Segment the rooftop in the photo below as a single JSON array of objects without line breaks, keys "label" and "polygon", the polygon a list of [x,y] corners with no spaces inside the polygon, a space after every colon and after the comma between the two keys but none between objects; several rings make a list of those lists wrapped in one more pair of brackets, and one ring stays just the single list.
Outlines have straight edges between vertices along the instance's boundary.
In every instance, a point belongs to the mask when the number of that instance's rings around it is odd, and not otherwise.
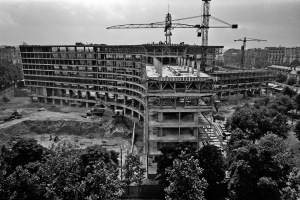
[{"label": "rooftop", "polygon": [[[192,73],[192,68],[191,66],[188,72],[187,67],[174,65],[170,66],[171,65],[163,65],[162,68],[162,77],[197,77],[197,70],[194,70],[194,73]],[[147,73],[147,77],[159,77],[159,72],[157,68],[156,70],[156,67],[152,65],[147,65],[146,68]],[[207,78],[210,76],[206,74],[201,72],[199,73],[199,77],[203,78]]]}]

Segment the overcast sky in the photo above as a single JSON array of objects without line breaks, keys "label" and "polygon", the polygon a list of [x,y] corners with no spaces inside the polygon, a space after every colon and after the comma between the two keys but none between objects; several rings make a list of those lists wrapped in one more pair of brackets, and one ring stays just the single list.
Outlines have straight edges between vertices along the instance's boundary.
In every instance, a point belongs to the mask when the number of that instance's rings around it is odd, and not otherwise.
[{"label": "overcast sky", "polygon": [[[168,3],[170,7],[170,13],[173,19],[201,15],[202,5],[202,0],[0,0],[0,45],[20,45],[22,41],[34,45],[45,45],[50,44],[71,45],[77,42],[103,44],[139,44],[157,42],[165,40],[163,29],[106,29],[107,27],[115,25],[138,23],[147,23],[164,21],[166,15],[168,11]],[[245,37],[261,39],[266,39],[268,42],[247,42],[247,48],[263,48],[266,46],[282,46],[289,47],[300,46],[300,0],[212,0],[210,5],[211,9],[211,15],[231,24],[239,24],[239,29],[209,29],[209,45],[216,45],[225,46],[225,49],[232,48],[240,48],[242,42],[234,42],[235,39],[239,39]],[[173,31],[172,43],[177,43],[184,42],[190,44],[196,44],[201,45],[201,38],[197,37],[196,29],[175,29]],[[182,21],[179,23],[192,24],[201,24],[201,18]],[[210,25],[224,25],[216,21],[210,19]]]}]

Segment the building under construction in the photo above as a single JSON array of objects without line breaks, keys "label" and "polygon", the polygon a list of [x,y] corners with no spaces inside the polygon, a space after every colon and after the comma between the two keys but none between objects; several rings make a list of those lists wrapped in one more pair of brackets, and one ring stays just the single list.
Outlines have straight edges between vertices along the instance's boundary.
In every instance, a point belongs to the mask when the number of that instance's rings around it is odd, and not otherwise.
[{"label": "building under construction", "polygon": [[[124,115],[139,121],[144,124],[144,153],[147,163],[155,163],[155,156],[161,155],[160,148],[167,145],[182,142],[191,142],[198,148],[202,145],[203,127],[210,124],[203,113],[212,111],[214,91],[214,78],[200,70],[201,56],[206,48],[207,61],[212,62],[216,55],[221,52],[223,46],[210,46],[206,47],[194,45],[178,44],[153,44],[120,46],[102,45],[81,45],[56,46],[24,45],[20,46],[25,83],[32,91],[32,98],[44,103],[49,103],[69,106],[86,107],[95,106],[97,99],[101,99],[114,110],[123,110]],[[156,173],[155,169],[148,169],[149,173]]]}]

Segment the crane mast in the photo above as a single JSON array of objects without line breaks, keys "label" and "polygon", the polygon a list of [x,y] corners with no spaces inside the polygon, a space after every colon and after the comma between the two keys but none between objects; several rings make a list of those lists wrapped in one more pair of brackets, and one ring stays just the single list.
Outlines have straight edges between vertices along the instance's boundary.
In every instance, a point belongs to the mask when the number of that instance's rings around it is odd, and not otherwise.
[{"label": "crane mast", "polygon": [[241,49],[242,53],[241,58],[241,69],[244,70],[245,68],[245,59],[246,43],[248,41],[255,41],[259,42],[262,41],[266,41],[268,40],[257,39],[251,38],[247,38],[245,37],[237,40],[233,40],[236,42],[237,41],[241,41],[243,42],[243,46],[242,44]]},{"label": "crane mast", "polygon": [[210,1],[212,0],[201,0],[204,2],[203,5],[203,21],[202,26],[203,28],[201,29],[202,35],[202,46],[207,46],[208,44],[208,34],[209,24],[209,20],[210,16],[211,16],[209,12],[210,10]]},{"label": "crane mast", "polygon": [[[210,1],[212,0],[202,0],[203,4],[203,15],[193,16],[194,17],[189,17],[178,19],[172,19],[172,17],[169,11],[165,18],[165,21],[157,22],[146,24],[128,24],[112,26],[107,28],[108,29],[123,29],[146,28],[164,28],[165,35],[166,39],[165,43],[168,45],[172,44],[171,43],[172,29],[177,28],[196,28],[197,30],[197,36],[200,38],[202,34],[202,40],[203,52],[201,57],[200,68],[200,69],[204,70],[207,65],[207,57],[208,51],[207,53],[208,39],[208,29],[211,28],[228,28],[237,29],[239,25],[235,24],[230,24],[210,15]],[[201,18],[202,16],[202,20],[201,24],[189,25],[191,24],[174,23],[172,22],[177,21],[190,19],[197,18]],[[210,18],[227,25],[225,26],[209,26],[209,24]]]},{"label": "crane mast", "polygon": [[165,23],[165,30],[164,30],[166,38],[166,44],[171,44],[171,40],[172,32],[171,34],[172,24],[172,19],[171,14],[168,13],[166,16]]}]

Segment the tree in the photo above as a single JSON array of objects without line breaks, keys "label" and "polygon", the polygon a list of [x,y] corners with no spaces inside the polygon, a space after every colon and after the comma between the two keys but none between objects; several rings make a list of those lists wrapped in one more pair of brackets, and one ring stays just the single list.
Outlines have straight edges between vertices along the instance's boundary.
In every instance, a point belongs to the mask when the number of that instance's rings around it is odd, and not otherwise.
[{"label": "tree", "polygon": [[300,122],[299,120],[296,124],[296,125],[294,129],[295,135],[300,142]]},{"label": "tree", "polygon": [[124,192],[123,187],[126,185],[119,180],[118,175],[118,169],[110,167],[110,166],[106,164],[102,161],[97,161],[93,167],[93,169],[92,173],[89,173],[87,177],[86,177],[84,181],[85,191],[85,199],[97,200],[100,199],[114,200],[118,200]]},{"label": "tree", "polygon": [[229,162],[230,178],[228,186],[230,199],[238,200],[241,199],[245,200],[256,199],[260,200],[265,199],[281,199],[281,192],[285,185],[288,175],[294,166],[293,155],[292,151],[283,139],[273,134],[268,134],[259,140],[257,144],[250,144],[230,150],[229,152],[231,160]]},{"label": "tree", "polygon": [[292,60],[291,66],[295,67],[300,66],[300,61],[298,60],[294,60],[293,62]]},{"label": "tree", "polygon": [[268,108],[271,108],[276,110],[281,113],[286,114],[289,112],[287,111],[293,110],[295,107],[294,103],[290,97],[285,95],[278,95],[274,100],[274,101],[269,104]]},{"label": "tree", "polygon": [[290,173],[287,178],[286,187],[283,188],[281,192],[283,200],[296,200],[300,199],[300,169],[295,167]]},{"label": "tree", "polygon": [[47,149],[37,143],[37,141],[33,139],[21,139],[14,144],[10,150],[5,147],[2,147],[0,154],[0,156],[3,161],[3,162],[7,164],[7,173],[10,174],[15,170],[17,166],[24,166],[30,163],[31,162],[35,162],[43,160],[44,156],[48,153]]},{"label": "tree", "polygon": [[76,149],[65,147],[52,148],[46,153],[32,140],[18,141],[10,150],[4,147],[1,149],[0,166],[0,196],[5,199],[18,200],[35,200],[42,199],[49,200],[55,199],[57,200],[62,199],[66,200],[81,199],[104,199],[113,200],[117,199],[122,195],[124,184],[118,179],[118,167],[115,161],[117,154],[113,151],[108,151],[98,146],[91,147],[87,149]]},{"label": "tree", "polygon": [[298,95],[294,96],[294,99],[293,99],[296,105],[294,106],[296,106],[296,110],[300,110],[300,94],[296,94]]},{"label": "tree", "polygon": [[[108,159],[109,152],[96,146],[89,148],[97,151],[93,153],[89,151],[65,148],[59,148],[55,149],[52,155],[48,157],[46,162],[40,166],[39,170],[37,173],[41,181],[44,195],[46,199],[62,199],[66,200],[77,199],[106,199],[111,200],[118,199],[122,194],[124,184],[118,179],[118,169],[115,164],[115,163]],[[86,166],[86,160],[81,159],[86,157],[82,155],[88,155],[97,157],[100,151],[103,156],[96,159],[90,159]]]},{"label": "tree", "polygon": [[209,199],[208,195],[206,193],[207,190],[208,193],[213,193],[215,186],[223,181],[225,177],[225,169],[226,171],[225,164],[225,160],[220,149],[220,148],[217,147],[213,145],[207,145],[198,150],[195,154],[195,158],[199,160],[199,165],[203,170],[201,177],[202,177],[207,181],[208,185],[205,195],[206,198]]},{"label": "tree", "polygon": [[166,200],[179,200],[183,199],[190,200],[198,199],[200,200],[204,199],[204,190],[208,185],[205,179],[201,177],[203,171],[200,167],[199,160],[194,158],[194,157],[189,155],[182,151],[181,155],[173,161],[173,165],[167,168],[166,173],[169,175],[167,180],[171,183],[169,186],[165,188],[166,196]]},{"label": "tree", "polygon": [[287,78],[287,76],[283,74],[279,73],[278,75],[277,73],[276,80],[277,82],[282,83],[286,82]]},{"label": "tree", "polygon": [[85,148],[80,156],[81,161],[84,167],[87,170],[91,169],[91,167],[96,161],[101,160],[105,163],[107,164],[111,164],[112,167],[118,167],[118,153],[114,151],[108,151],[100,146],[98,145],[95,145]]},{"label": "tree", "polygon": [[130,154],[126,156],[125,163],[123,168],[124,170],[124,183],[125,181],[126,185],[130,185],[132,183],[134,183],[139,186],[142,182],[142,180],[144,177],[145,172],[145,168],[142,167],[143,165],[138,155],[136,155]]},{"label": "tree", "polygon": [[179,144],[167,146],[161,149],[162,155],[159,157],[157,167],[157,173],[159,177],[156,179],[159,179],[160,184],[165,185],[165,186],[170,184],[168,183],[167,179],[168,175],[166,173],[166,169],[171,166],[172,166],[174,160],[180,155],[182,151],[184,151],[188,154],[189,154],[196,151],[196,148],[194,147],[189,143],[179,143]]},{"label": "tree", "polygon": [[264,107],[259,109],[249,105],[243,107],[236,110],[230,118],[226,121],[226,126],[232,130],[239,128],[242,132],[246,134],[246,138],[253,141],[253,143],[269,132],[272,132],[282,137],[286,137],[286,134],[288,130],[287,122],[287,118],[283,115],[277,111],[273,109],[268,109]]},{"label": "tree", "polygon": [[0,75],[1,73],[0,80],[0,88],[3,84],[4,85],[11,83],[13,81],[21,80],[22,78],[22,72],[21,65],[19,64],[15,65],[10,62],[6,60],[0,60]]},{"label": "tree", "polygon": [[297,81],[296,77],[291,77],[287,80],[287,84],[292,86],[293,85],[297,83]]},{"label": "tree", "polygon": [[291,98],[297,94],[297,92],[296,92],[292,89],[291,88],[286,86],[287,87],[284,87],[283,91],[282,89],[282,94],[285,95],[289,96]]},{"label": "tree", "polygon": [[5,199],[7,199],[4,197],[9,197],[10,200],[38,200],[42,198],[41,190],[40,189],[41,187],[39,181],[39,177],[35,175],[37,174],[32,173],[31,174],[29,170],[23,168],[22,166],[18,166],[14,172],[3,180],[7,181],[6,182],[6,187],[5,194],[0,196]]}]

